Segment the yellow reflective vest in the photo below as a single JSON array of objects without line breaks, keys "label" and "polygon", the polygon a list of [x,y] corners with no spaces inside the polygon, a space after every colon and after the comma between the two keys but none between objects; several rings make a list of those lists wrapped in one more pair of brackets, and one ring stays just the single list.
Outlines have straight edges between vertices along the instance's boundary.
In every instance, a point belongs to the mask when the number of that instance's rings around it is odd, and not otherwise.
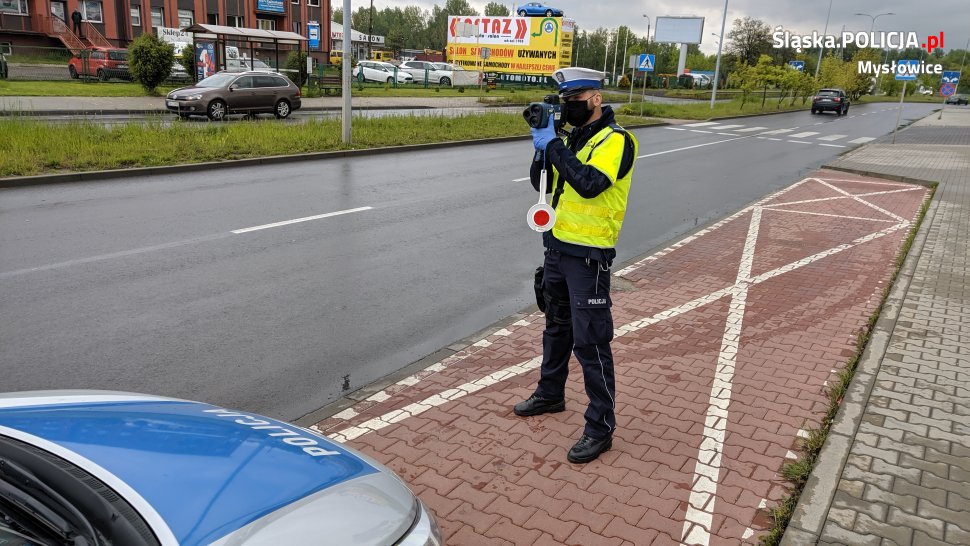
[{"label": "yellow reflective vest", "polygon": [[[612,124],[593,135],[576,156],[582,163],[594,167],[608,177],[612,183],[610,187],[592,199],[582,198],[568,182],[562,184],[563,190],[555,207],[556,219],[552,232],[558,240],[579,245],[600,248],[614,248],[617,242],[627,206],[633,171],[633,165],[622,178],[617,178],[624,151],[626,137],[632,141],[634,149],[634,164],[638,150],[638,143],[633,135]],[[554,188],[559,187],[559,173],[554,169]]]}]

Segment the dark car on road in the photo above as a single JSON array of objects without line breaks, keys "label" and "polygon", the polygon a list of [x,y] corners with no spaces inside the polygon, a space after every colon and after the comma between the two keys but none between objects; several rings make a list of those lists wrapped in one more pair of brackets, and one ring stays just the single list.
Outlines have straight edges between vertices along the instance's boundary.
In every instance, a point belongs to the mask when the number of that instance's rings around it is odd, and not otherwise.
[{"label": "dark car on road", "polygon": [[832,111],[839,115],[846,115],[849,109],[850,103],[849,99],[844,90],[835,88],[821,89],[812,99],[811,113],[815,114],[827,111]]},{"label": "dark car on road", "polygon": [[183,118],[187,118],[194,115],[204,115],[215,121],[223,120],[227,115],[237,113],[247,114],[272,113],[282,120],[301,107],[301,93],[299,88],[289,79],[279,74],[261,71],[237,72],[220,72],[202,80],[195,85],[174,90],[167,95],[165,103],[167,109]]},{"label": "dark car on road", "polygon": [[945,99],[945,104],[964,105],[968,105],[968,96],[964,94],[955,94]]}]

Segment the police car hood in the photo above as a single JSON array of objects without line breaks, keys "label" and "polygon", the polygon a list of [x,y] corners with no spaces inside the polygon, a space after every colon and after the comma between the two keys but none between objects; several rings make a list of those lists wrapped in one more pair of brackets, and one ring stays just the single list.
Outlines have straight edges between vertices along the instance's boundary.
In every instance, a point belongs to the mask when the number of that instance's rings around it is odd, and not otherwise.
[{"label": "police car hood", "polygon": [[374,461],[311,431],[273,419],[196,402],[133,394],[98,391],[42,391],[0,395],[0,435],[10,436],[48,450],[87,470],[120,493],[141,513],[163,543],[184,545],[217,544],[392,544],[408,530],[417,515],[417,500],[398,478]]}]

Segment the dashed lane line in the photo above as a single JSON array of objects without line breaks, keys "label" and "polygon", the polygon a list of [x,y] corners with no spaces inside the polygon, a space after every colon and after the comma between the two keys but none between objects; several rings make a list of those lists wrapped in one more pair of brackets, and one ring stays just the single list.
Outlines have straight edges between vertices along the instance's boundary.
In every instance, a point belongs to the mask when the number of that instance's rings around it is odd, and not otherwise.
[{"label": "dashed lane line", "polygon": [[707,126],[716,125],[719,123],[717,122],[700,122],[698,123],[684,124],[685,127],[702,127]]},{"label": "dashed lane line", "polygon": [[862,144],[875,140],[875,138],[871,137],[862,137],[855,139],[848,142],[850,144]]},{"label": "dashed lane line", "polygon": [[752,127],[741,129],[736,130],[735,132],[741,133],[746,132],[752,132],[767,129],[767,127],[755,126],[757,127]]},{"label": "dashed lane line", "polygon": [[822,137],[818,137],[817,141],[818,140],[825,141],[832,141],[839,140],[848,136],[849,135],[841,134],[831,134],[833,135],[829,135]]},{"label": "dashed lane line", "polygon": [[358,212],[369,210],[373,208],[369,206],[361,207],[328,213],[312,216],[283,221],[267,224],[246,228],[239,229],[230,231],[234,234],[240,234],[283,226],[315,220]]},{"label": "dashed lane line", "polygon": [[788,136],[791,138],[804,138],[816,135],[820,134],[818,133],[820,132],[808,131],[806,132],[802,132],[790,135]]}]

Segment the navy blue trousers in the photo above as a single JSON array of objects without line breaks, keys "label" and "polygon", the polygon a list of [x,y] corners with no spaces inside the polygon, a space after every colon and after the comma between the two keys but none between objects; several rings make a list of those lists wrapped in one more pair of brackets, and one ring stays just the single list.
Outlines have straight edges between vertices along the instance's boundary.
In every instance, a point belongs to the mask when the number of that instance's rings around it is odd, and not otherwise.
[{"label": "navy blue trousers", "polygon": [[546,305],[546,325],[543,335],[543,356],[536,394],[542,398],[557,400],[564,399],[570,353],[574,353],[582,368],[589,404],[585,413],[585,434],[593,438],[602,439],[611,436],[615,426],[615,389],[614,366],[610,343],[613,337],[613,325],[610,295],[610,273],[608,265],[546,249],[545,255],[543,279],[543,292]]}]

